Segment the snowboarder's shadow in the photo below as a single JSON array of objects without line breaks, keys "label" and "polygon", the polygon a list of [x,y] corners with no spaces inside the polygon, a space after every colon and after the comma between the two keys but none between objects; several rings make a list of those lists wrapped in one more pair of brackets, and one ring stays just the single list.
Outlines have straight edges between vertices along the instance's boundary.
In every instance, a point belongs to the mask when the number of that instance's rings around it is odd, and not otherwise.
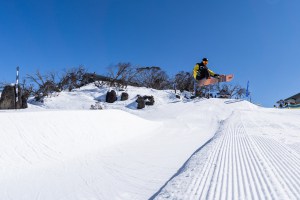
[{"label": "snowboarder's shadow", "polygon": [[232,100],[228,100],[223,103],[227,104],[235,103],[243,101],[245,100],[242,99],[230,99]]}]

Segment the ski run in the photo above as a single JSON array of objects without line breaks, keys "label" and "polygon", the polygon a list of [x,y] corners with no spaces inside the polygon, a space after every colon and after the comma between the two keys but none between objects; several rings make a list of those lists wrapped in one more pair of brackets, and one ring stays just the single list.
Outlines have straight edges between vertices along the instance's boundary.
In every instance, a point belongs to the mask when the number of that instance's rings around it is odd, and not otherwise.
[{"label": "ski run", "polygon": [[[127,101],[118,101],[112,104],[103,103],[108,88],[99,89],[92,84],[70,92],[61,92],[45,99],[43,103],[29,101],[29,108],[24,110],[0,110],[0,199],[9,200],[122,200],[164,199],[171,200],[224,199],[300,199],[300,110],[277,109],[260,107],[244,100],[222,99],[186,99],[187,94],[182,94],[181,99],[177,99],[173,91],[160,91],[143,88],[128,87],[127,91],[130,97]],[[135,100],[137,95],[154,95],[155,105],[149,106],[142,110],[137,110]],[[88,110],[97,101],[101,101],[102,110]]]},{"label": "ski run", "polygon": [[230,117],[221,123],[219,130],[209,143],[195,153],[181,169],[179,174],[169,181],[165,187],[161,189],[155,199],[299,199],[300,195],[300,177],[299,152],[291,146],[284,144],[280,141],[262,136],[256,132],[252,132],[250,127],[248,127],[247,122],[258,123],[255,119],[246,112],[238,112],[233,113]]}]

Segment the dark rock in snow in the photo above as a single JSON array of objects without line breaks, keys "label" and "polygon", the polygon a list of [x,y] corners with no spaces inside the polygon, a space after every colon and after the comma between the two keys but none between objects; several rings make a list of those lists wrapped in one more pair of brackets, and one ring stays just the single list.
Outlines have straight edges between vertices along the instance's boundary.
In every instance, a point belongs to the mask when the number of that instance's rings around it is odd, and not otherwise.
[{"label": "dark rock in snow", "polygon": [[143,99],[145,100],[145,104],[148,105],[154,105],[154,101],[155,103],[154,98],[153,96],[144,96]]},{"label": "dark rock in snow", "polygon": [[106,98],[106,102],[109,103],[114,103],[117,99],[116,92],[113,90],[109,92],[107,92]]},{"label": "dark rock in snow", "polygon": [[3,90],[1,95],[0,102],[0,109],[14,109],[27,108],[27,98],[22,98],[21,94],[22,94],[21,88],[19,86],[18,91],[18,101],[16,104],[16,93],[15,86],[11,85],[6,85]]},{"label": "dark rock in snow", "polygon": [[121,95],[121,101],[123,101],[128,100],[129,96],[128,93],[123,92]]},{"label": "dark rock in snow", "polygon": [[137,103],[137,109],[143,109],[145,106],[145,101],[143,97],[139,96],[138,97],[136,101]]}]

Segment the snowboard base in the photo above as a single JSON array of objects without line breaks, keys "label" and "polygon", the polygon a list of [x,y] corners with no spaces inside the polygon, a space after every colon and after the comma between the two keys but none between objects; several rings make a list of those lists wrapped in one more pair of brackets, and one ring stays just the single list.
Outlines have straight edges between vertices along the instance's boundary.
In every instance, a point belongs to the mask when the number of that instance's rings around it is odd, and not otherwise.
[{"label": "snowboard base", "polygon": [[234,76],[233,74],[229,74],[227,75],[221,75],[217,78],[212,77],[209,79],[204,79],[199,81],[199,86],[205,86],[215,84],[221,82],[228,82],[232,80]]}]

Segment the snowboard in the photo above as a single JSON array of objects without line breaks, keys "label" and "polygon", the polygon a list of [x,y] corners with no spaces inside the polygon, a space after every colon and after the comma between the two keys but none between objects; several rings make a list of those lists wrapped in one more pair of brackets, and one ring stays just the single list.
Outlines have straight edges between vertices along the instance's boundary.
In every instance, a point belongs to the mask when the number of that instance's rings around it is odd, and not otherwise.
[{"label": "snowboard", "polygon": [[228,82],[232,80],[234,76],[233,74],[229,74],[227,75],[221,75],[217,78],[212,77],[209,79],[204,79],[199,81],[199,86],[205,86],[215,84],[221,82]]}]

